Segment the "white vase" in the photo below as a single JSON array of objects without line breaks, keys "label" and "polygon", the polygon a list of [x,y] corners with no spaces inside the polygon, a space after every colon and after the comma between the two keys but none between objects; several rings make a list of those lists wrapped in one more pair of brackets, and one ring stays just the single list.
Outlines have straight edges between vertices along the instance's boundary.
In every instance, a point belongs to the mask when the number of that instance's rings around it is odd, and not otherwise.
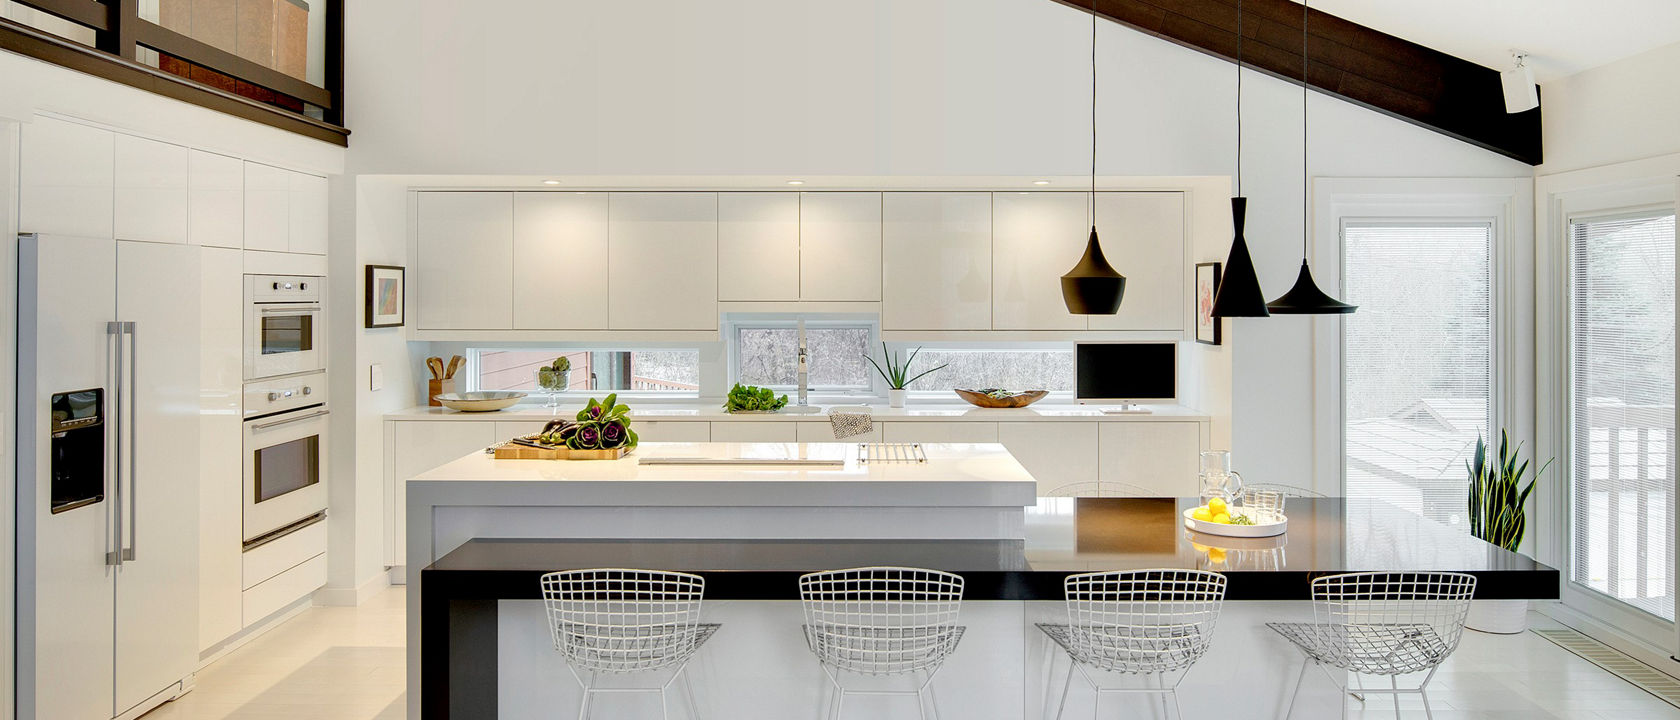
[{"label": "white vase", "polygon": [[889,405],[892,408],[904,408],[905,402],[907,391],[904,389],[889,389],[888,393]]},{"label": "white vase", "polygon": [[1493,634],[1519,634],[1526,630],[1529,601],[1517,599],[1503,599],[1499,600],[1473,600],[1466,621],[1466,627],[1481,632]]}]

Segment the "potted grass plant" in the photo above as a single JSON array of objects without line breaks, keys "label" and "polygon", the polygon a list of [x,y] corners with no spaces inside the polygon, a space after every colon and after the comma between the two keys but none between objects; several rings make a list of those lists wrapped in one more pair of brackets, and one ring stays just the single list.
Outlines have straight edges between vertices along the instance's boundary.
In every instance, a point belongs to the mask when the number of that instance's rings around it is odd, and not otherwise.
[{"label": "potted grass plant", "polygon": [[[1531,463],[1520,459],[1521,444],[1511,447],[1507,434],[1502,430],[1496,459],[1490,458],[1488,445],[1479,436],[1473,458],[1465,464],[1469,475],[1468,508],[1471,535],[1512,552],[1517,552],[1525,536],[1527,523],[1526,504],[1537,479],[1552,463],[1548,460],[1531,478],[1527,474]],[[1514,634],[1525,631],[1528,600],[1475,600],[1465,623],[1468,627],[1485,633]]]},{"label": "potted grass plant", "polygon": [[886,363],[885,368],[868,355],[864,356],[888,384],[889,405],[893,408],[904,408],[907,386],[923,377],[948,366],[943,364],[912,376],[910,374],[910,367],[921,348],[919,347],[912,351],[903,363],[899,363],[897,354],[888,352],[886,343],[883,343],[883,359]]}]

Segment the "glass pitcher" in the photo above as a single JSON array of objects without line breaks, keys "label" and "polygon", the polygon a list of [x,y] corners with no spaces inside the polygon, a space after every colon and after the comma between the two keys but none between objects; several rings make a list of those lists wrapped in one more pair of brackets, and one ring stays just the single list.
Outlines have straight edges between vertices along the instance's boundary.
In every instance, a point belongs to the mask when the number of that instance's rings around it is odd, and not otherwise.
[{"label": "glass pitcher", "polygon": [[1243,484],[1240,474],[1231,469],[1231,452],[1226,450],[1200,452],[1200,498],[1204,505],[1208,500],[1217,497],[1234,506],[1239,505],[1242,494]]}]

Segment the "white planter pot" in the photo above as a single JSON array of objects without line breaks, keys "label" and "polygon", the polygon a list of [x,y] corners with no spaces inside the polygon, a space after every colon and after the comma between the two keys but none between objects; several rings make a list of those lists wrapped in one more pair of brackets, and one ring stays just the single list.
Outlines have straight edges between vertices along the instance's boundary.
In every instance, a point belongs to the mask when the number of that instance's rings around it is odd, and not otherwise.
[{"label": "white planter pot", "polygon": [[905,389],[889,389],[888,393],[889,405],[892,408],[904,408],[907,392]]},{"label": "white planter pot", "polygon": [[1473,630],[1494,634],[1518,634],[1526,630],[1529,600],[1473,600],[1466,621],[1466,626]]}]

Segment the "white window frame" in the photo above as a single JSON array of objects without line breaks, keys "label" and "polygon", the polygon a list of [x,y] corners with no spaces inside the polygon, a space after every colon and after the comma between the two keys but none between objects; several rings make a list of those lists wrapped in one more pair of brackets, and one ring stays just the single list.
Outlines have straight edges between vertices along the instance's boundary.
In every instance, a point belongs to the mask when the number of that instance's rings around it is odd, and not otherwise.
[{"label": "white window frame", "polygon": [[[1680,181],[1671,175],[1640,176],[1641,164],[1637,164],[1621,179],[1605,176],[1610,170],[1587,171],[1545,178],[1539,192],[1545,202],[1536,209],[1538,222],[1549,228],[1538,240],[1543,260],[1537,268],[1537,342],[1547,350],[1537,358],[1537,395],[1546,399],[1537,412],[1536,457],[1552,457],[1561,479],[1573,468],[1573,342],[1572,225],[1578,220],[1598,220],[1676,208],[1680,203]],[[1552,482],[1544,495],[1552,510],[1543,516],[1552,530],[1538,558],[1560,570],[1562,604],[1591,621],[1582,630],[1640,656],[1642,649],[1671,655],[1680,650],[1680,626],[1574,582],[1571,501],[1568,482]],[[1679,567],[1670,569],[1671,594],[1680,610],[1680,581],[1674,576]],[[1675,512],[1680,513],[1680,493],[1676,493]]]},{"label": "white window frame", "polygon": [[[1525,178],[1476,178],[1454,179],[1412,178],[1318,178],[1314,184],[1314,234],[1309,245],[1318,286],[1337,298],[1344,296],[1345,258],[1342,230],[1349,224],[1390,223],[1487,223],[1492,231],[1492,355],[1490,428],[1507,428],[1515,442],[1532,439],[1532,394],[1523,390],[1532,387],[1533,347],[1532,328],[1532,246],[1516,239],[1532,237],[1532,180]],[[1345,495],[1345,324],[1336,316],[1315,316],[1311,319],[1314,344],[1314,490],[1333,495]],[[1525,540],[1525,549],[1535,543],[1538,531]]]},{"label": "white window frame", "polygon": [[[879,315],[772,313],[750,313],[726,318],[723,324],[724,353],[727,358],[727,382],[724,391],[740,381],[740,331],[752,329],[795,329],[802,318],[807,330],[818,329],[866,329],[869,336],[869,346],[874,347],[881,342]],[[826,399],[857,400],[885,397],[885,386],[875,374],[873,367],[866,367],[867,384],[862,386],[809,386],[808,391],[811,398],[822,397]],[[796,384],[764,386],[778,392],[792,393],[798,391]]]}]

